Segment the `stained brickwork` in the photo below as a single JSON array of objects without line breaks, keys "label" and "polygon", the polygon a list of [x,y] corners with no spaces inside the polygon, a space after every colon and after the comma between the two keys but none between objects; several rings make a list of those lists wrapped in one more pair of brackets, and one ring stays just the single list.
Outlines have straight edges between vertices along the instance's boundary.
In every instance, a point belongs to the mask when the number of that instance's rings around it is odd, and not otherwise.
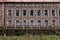
[{"label": "stained brickwork", "polygon": [[[18,27],[16,26],[16,22],[17,22],[17,25],[19,25],[19,27],[23,27],[24,28],[24,24],[23,21],[26,22],[26,27],[31,27],[31,25],[30,25],[31,23],[30,22],[31,22],[31,20],[33,20],[32,24],[33,24],[33,27],[35,27],[38,28],[38,23],[37,22],[39,20],[41,21],[41,25],[39,26],[39,29],[41,27],[42,29],[44,27],[47,25],[47,27],[56,27],[57,28],[60,27],[60,22],[59,21],[60,20],[60,14],[59,14],[59,10],[60,10],[60,3],[34,3],[34,2],[33,3],[28,3],[28,2],[27,3],[24,2],[24,3],[21,3],[21,2],[20,3],[16,3],[16,2],[15,3],[12,2],[12,3],[11,2],[5,2],[6,3],[2,2],[0,3],[0,25],[1,27],[3,26],[3,27],[8,27],[9,25],[8,22],[10,22],[11,27]],[[37,15],[37,10],[40,10],[41,13],[40,17],[39,15]],[[23,10],[26,10],[26,15],[25,14],[23,15]],[[30,10],[33,10],[33,12],[31,12],[31,13],[34,13],[30,15]],[[47,23],[45,23],[45,20],[48,20],[48,22]],[[11,12],[11,14],[7,14]],[[16,14],[16,13],[19,13],[19,14]],[[19,16],[16,16],[16,15],[19,15]],[[19,21],[16,21],[16,20],[19,20]],[[10,11],[8,12],[8,10]],[[33,15],[32,17],[31,15]],[[54,20],[56,21],[54,22]],[[55,26],[52,26],[55,25]],[[18,10],[16,11],[16,10]],[[48,10],[46,11],[46,10]],[[54,10],[52,11],[52,10]],[[54,13],[52,14],[52,13]],[[25,20],[27,20],[25,21]],[[35,22],[33,23],[33,22]],[[25,13],[25,12],[24,12]],[[47,13],[46,12],[47,12]],[[45,13],[46,13],[46,14]],[[25,16],[24,16],[25,15]],[[53,21],[52,20],[53,20]],[[53,22],[53,23],[52,22]],[[54,24],[55,23],[55,24]]]},{"label": "stained brickwork", "polygon": [[[12,22],[12,26],[14,26],[15,28],[16,24],[15,21],[18,20],[20,21],[20,26],[23,26],[23,20],[26,20],[27,21],[26,25],[28,26],[28,24],[30,28],[30,20],[33,20],[34,22],[34,27],[38,27],[37,24],[38,26],[37,20],[41,20],[41,26],[45,26],[45,20],[48,20],[48,26],[52,26],[53,28],[52,24],[52,20],[55,20],[55,26],[58,27],[59,27],[59,22],[60,18],[59,15],[60,3],[56,3],[58,4],[54,3],[49,4],[51,3],[44,4],[46,3],[41,4],[43,3],[37,3],[39,4],[34,3],[30,4],[26,3],[19,4],[21,3],[16,4],[18,3],[8,3],[6,4],[5,5],[5,24],[7,27],[7,22],[8,20],[12,20],[13,24]],[[12,16],[11,17],[7,16],[8,12],[8,10],[12,10]],[[41,10],[41,16],[38,16],[37,14],[37,10]],[[32,17],[30,14],[30,10],[31,10],[35,11],[32,13],[34,13]],[[44,12],[45,14],[44,10],[48,10],[48,16],[45,15]],[[26,10],[26,16],[23,16],[23,12],[21,11]],[[52,16],[52,12],[50,11],[55,10],[55,16]],[[16,10],[19,10],[19,16],[16,16]]]}]

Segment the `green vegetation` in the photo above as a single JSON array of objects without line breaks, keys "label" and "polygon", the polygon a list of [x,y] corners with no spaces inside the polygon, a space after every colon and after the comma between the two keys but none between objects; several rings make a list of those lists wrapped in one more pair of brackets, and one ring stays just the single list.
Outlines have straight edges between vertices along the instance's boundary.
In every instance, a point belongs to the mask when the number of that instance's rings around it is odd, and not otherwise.
[{"label": "green vegetation", "polygon": [[44,34],[38,35],[33,35],[29,34],[29,36],[27,33],[26,35],[14,36],[0,36],[0,40],[60,40],[60,36],[58,35],[48,35]]}]

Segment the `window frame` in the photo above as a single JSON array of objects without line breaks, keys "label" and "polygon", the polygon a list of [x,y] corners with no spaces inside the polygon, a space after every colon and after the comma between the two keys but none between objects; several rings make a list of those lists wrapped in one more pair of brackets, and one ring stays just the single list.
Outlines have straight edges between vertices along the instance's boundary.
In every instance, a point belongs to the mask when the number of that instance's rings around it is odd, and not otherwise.
[{"label": "window frame", "polygon": [[[37,20],[37,27],[41,27],[41,20]],[[40,21],[39,24],[38,21]],[[40,25],[39,25],[40,24]]]},{"label": "window frame", "polygon": [[[56,16],[56,10],[54,9],[51,10],[52,16]],[[54,10],[55,11],[54,15],[53,15],[52,14],[54,14],[52,12]]]},{"label": "window frame", "polygon": [[[49,9],[45,8],[44,10],[43,8],[43,14],[41,15],[48,16],[49,16]],[[47,10],[47,15],[45,15],[45,10]]]},{"label": "window frame", "polygon": [[10,18],[13,14],[13,10],[12,9],[8,9],[7,12],[7,17],[9,17],[8,12],[9,14],[8,10],[11,10],[11,14]]},{"label": "window frame", "polygon": [[[26,8],[25,8],[23,9],[22,10],[22,17],[27,17],[28,16],[28,12]],[[26,10],[26,16],[23,15],[23,10]]]},{"label": "window frame", "polygon": [[54,24],[52,19],[52,26],[55,27],[56,21],[55,19],[54,22],[55,20]]},{"label": "window frame", "polygon": [[31,25],[31,21],[30,19],[29,26],[31,27],[35,27],[34,26],[34,20],[33,21],[32,25],[33,24],[32,26]]},{"label": "window frame", "polygon": [[31,13],[30,15],[31,11],[32,10],[33,10],[33,15],[32,16],[34,16],[34,10],[32,9],[30,9],[29,11],[29,15],[31,18]]},{"label": "window frame", "polygon": [[[25,8],[23,11],[22,9],[22,14],[23,16],[27,16],[27,10]],[[25,14],[24,12],[25,10]],[[26,15],[23,15],[24,14]]]},{"label": "window frame", "polygon": [[19,22],[17,26],[17,20],[15,20],[15,27],[19,27],[20,25],[20,20],[18,20]]},{"label": "window frame", "polygon": [[45,27],[49,27],[48,26],[49,21],[47,20],[45,20]]},{"label": "window frame", "polygon": [[[22,26],[25,27],[27,27],[27,20],[22,20]],[[26,21],[26,23],[23,22]],[[25,25],[26,26],[24,26],[24,25]]]},{"label": "window frame", "polygon": [[[15,16],[18,17],[21,15],[20,14],[20,10],[18,9],[16,9],[15,12]],[[19,12],[19,15],[18,16],[16,15],[16,10],[19,10],[18,14]]]},{"label": "window frame", "polygon": [[[36,10],[37,12],[36,11],[37,14],[35,15],[40,16],[41,16],[41,10],[39,9]],[[40,11],[40,15],[38,15],[38,12],[38,10]]]},{"label": "window frame", "polygon": [[[13,24],[12,20],[8,20],[7,22],[7,26],[10,27],[14,26],[13,25]],[[11,21],[11,24],[8,22]]]},{"label": "window frame", "polygon": [[44,11],[44,15],[47,16],[48,16],[48,10],[46,8]]}]

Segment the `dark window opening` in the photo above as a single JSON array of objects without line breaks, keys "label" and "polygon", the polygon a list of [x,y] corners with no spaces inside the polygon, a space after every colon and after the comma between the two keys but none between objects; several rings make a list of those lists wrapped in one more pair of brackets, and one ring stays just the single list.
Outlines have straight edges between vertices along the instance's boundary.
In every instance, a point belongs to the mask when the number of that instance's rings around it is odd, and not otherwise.
[{"label": "dark window opening", "polygon": [[48,20],[45,20],[45,26],[48,26]]},{"label": "dark window opening", "polygon": [[19,24],[19,20],[16,20],[16,26],[17,26],[21,25]]},{"label": "dark window opening", "polygon": [[38,20],[38,26],[41,26],[41,22],[42,21]]},{"label": "dark window opening", "polygon": [[26,26],[26,20],[23,21],[23,26]]},{"label": "dark window opening", "polygon": [[9,26],[12,26],[12,21],[10,19],[8,22]]},{"label": "dark window opening", "polygon": [[59,11],[59,16],[60,14],[60,9]]},{"label": "dark window opening", "polygon": [[52,25],[55,26],[55,20],[52,20]]},{"label": "dark window opening", "polygon": [[8,16],[11,16],[12,14],[11,15],[12,11],[13,10],[8,10]]},{"label": "dark window opening", "polygon": [[52,16],[55,16],[55,10],[52,10]]},{"label": "dark window opening", "polygon": [[16,16],[19,16],[19,10],[16,10]]},{"label": "dark window opening", "polygon": [[32,19],[31,22],[31,26],[35,25],[34,24]]},{"label": "dark window opening", "polygon": [[45,10],[45,14],[47,17],[48,13],[48,10]]},{"label": "dark window opening", "polygon": [[30,15],[33,16],[33,10],[30,10]]},{"label": "dark window opening", "polygon": [[26,10],[23,10],[23,15],[26,16]]},{"label": "dark window opening", "polygon": [[42,15],[41,14],[41,11],[39,10],[37,10],[38,16]]}]

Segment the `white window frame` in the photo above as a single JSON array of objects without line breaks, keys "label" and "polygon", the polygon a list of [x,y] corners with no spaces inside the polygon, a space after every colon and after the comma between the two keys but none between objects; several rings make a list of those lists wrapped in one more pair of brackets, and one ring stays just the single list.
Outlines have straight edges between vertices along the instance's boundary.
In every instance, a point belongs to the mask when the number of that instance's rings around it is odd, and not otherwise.
[{"label": "white window frame", "polygon": [[55,10],[55,17],[56,15],[56,9],[51,9],[51,17],[52,15],[52,10]]},{"label": "white window frame", "polygon": [[7,26],[11,27],[12,26],[13,26],[13,22],[11,20],[11,26],[9,24],[9,19],[7,22]]},{"label": "white window frame", "polygon": [[[38,19],[37,22],[37,27],[42,27],[41,26],[41,19],[39,24],[38,21]],[[38,26],[39,25],[40,24],[40,26]]]},{"label": "white window frame", "polygon": [[[13,10],[15,11],[15,17],[19,17],[20,15],[20,10],[18,9]],[[16,16],[16,10],[19,10],[19,16]]]},{"label": "white window frame", "polygon": [[[23,21],[23,25],[25,28],[26,24],[26,20]],[[25,22],[24,23],[24,21],[25,21]]]},{"label": "white window frame", "polygon": [[[43,12],[44,17],[45,16],[49,16],[49,9],[44,9]],[[47,10],[47,15],[45,15],[45,10]]]},{"label": "white window frame", "polygon": [[23,21],[25,20],[22,20],[22,25],[23,27],[27,27],[27,20],[25,18],[26,22],[26,26],[24,26],[24,22]]},{"label": "white window frame", "polygon": [[34,17],[35,13],[34,11],[36,10],[33,9],[29,9],[29,17],[32,17],[30,14],[30,10],[33,10],[33,15]]},{"label": "white window frame", "polygon": [[8,10],[11,10],[12,12],[11,13],[11,17],[13,15],[13,10],[12,9],[8,9],[7,11],[7,17],[9,17],[8,12]]},{"label": "white window frame", "polygon": [[26,10],[26,17],[27,15],[27,10],[26,9],[22,9],[22,18],[24,15],[23,14],[23,10]]},{"label": "white window frame", "polygon": [[[29,27],[34,27],[35,25],[35,20],[31,19],[30,21],[29,19]],[[31,26],[31,20],[33,20],[33,26]]]},{"label": "white window frame", "polygon": [[55,27],[56,23],[56,20],[54,19],[52,20],[55,20],[55,24],[54,26],[51,19],[51,22],[52,27]]},{"label": "white window frame", "polygon": [[40,14],[41,12],[40,16],[42,16],[42,11],[43,10],[39,9],[36,10],[36,14],[38,17],[38,10],[40,10]]},{"label": "white window frame", "polygon": [[[15,27],[18,27],[16,24],[16,19],[15,22]],[[20,19],[19,21],[19,25],[20,27]]]},{"label": "white window frame", "polygon": [[[48,26],[49,22],[47,19],[48,23],[45,22],[45,27],[49,27]],[[45,19],[45,21],[46,21],[46,20]],[[46,25],[47,23],[47,26]]]}]

